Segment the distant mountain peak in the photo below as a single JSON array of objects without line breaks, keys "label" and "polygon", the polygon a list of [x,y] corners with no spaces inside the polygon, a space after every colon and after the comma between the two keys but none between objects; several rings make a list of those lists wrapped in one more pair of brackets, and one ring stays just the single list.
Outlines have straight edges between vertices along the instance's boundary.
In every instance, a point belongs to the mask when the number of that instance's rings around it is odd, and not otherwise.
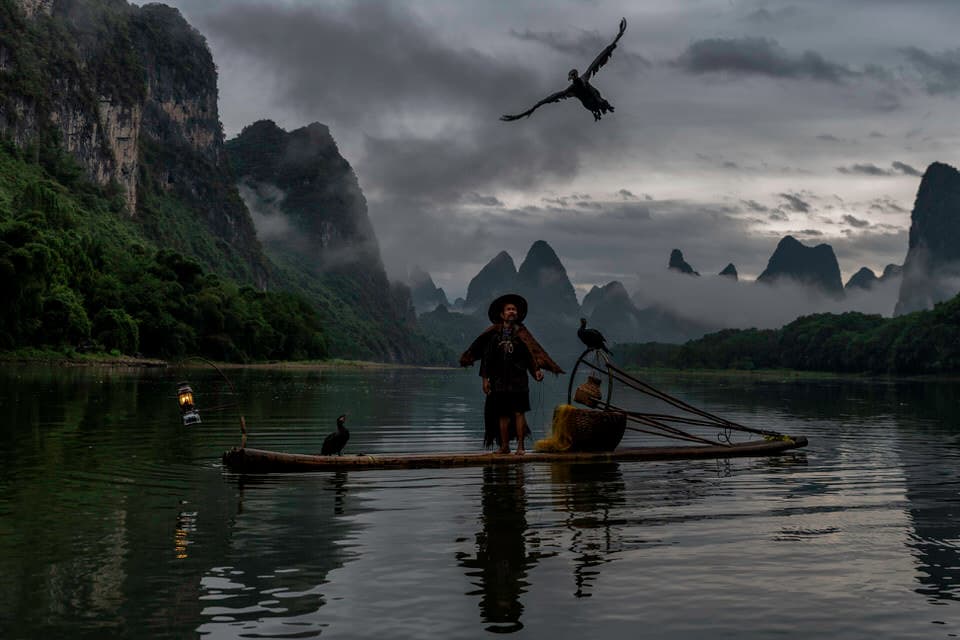
[{"label": "distant mountain peak", "polygon": [[849,290],[857,288],[868,290],[872,288],[879,280],[873,271],[867,267],[861,267],[848,281],[845,286],[845,290]]},{"label": "distant mountain peak", "polygon": [[678,249],[672,249],[669,259],[668,268],[682,273],[697,276],[701,275],[691,267],[692,266],[685,261],[682,252]]},{"label": "distant mountain peak", "polygon": [[512,257],[505,251],[501,251],[484,266],[470,282],[468,286],[466,299],[463,305],[466,311],[481,310],[485,311],[490,302],[501,294],[515,290],[517,279],[517,270]]},{"label": "distant mountain peak", "polygon": [[810,248],[788,234],[778,244],[768,263],[767,268],[758,276],[757,281],[771,283],[784,279],[790,279],[802,284],[815,287],[827,294],[837,296],[844,292],[838,263],[832,247],[823,243]]},{"label": "distant mountain peak", "polygon": [[730,278],[737,282],[738,279],[738,273],[733,263],[728,263],[728,264],[718,275]]}]

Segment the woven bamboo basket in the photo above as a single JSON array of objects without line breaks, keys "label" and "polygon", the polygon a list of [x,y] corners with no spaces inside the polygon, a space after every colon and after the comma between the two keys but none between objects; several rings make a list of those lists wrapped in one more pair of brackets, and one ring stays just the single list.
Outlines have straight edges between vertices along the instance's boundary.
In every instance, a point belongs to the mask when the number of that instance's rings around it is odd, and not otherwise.
[{"label": "woven bamboo basket", "polygon": [[624,435],[626,424],[626,416],[623,412],[581,409],[568,404],[557,405],[554,411],[551,436],[535,443],[534,447],[537,452],[555,452],[559,451],[582,452],[612,451],[616,448]]}]

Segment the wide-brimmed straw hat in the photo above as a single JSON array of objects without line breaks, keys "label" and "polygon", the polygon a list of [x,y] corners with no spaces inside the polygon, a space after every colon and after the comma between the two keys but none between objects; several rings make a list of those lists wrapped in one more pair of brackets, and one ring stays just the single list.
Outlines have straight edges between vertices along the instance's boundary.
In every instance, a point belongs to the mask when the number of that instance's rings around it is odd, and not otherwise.
[{"label": "wide-brimmed straw hat", "polygon": [[513,293],[509,293],[496,298],[490,305],[488,311],[488,317],[492,323],[498,323],[502,321],[500,315],[505,305],[512,302],[518,309],[517,322],[521,322],[526,318],[528,307],[527,301],[520,295]]}]

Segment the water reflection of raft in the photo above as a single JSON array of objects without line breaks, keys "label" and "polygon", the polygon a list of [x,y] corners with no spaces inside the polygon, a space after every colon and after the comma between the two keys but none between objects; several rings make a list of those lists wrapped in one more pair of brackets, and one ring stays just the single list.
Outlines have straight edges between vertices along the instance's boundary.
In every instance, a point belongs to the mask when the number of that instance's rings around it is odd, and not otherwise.
[{"label": "water reflection of raft", "polygon": [[752,441],[729,445],[679,446],[621,448],[612,451],[547,453],[529,452],[523,456],[488,453],[445,453],[387,454],[330,456],[288,453],[248,448],[234,448],[224,453],[222,459],[225,466],[234,471],[256,473],[324,471],[330,470],[410,468],[437,468],[519,464],[523,463],[641,461],[684,459],[742,457],[774,455],[807,445],[806,437],[798,436],[792,438]]}]

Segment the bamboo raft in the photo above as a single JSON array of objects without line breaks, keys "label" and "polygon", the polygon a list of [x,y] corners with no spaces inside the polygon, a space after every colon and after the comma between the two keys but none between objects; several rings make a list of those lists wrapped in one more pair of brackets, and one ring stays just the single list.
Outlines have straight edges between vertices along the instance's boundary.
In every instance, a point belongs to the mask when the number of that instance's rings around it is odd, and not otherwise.
[{"label": "bamboo raft", "polygon": [[374,469],[452,468],[456,467],[537,463],[570,463],[626,461],[644,461],[761,456],[776,455],[789,450],[807,446],[807,438],[802,436],[781,439],[751,441],[730,445],[674,446],[622,448],[603,452],[575,452],[551,453],[529,452],[522,456],[485,452],[393,454],[331,456],[289,453],[241,447],[236,447],[223,453],[222,461],[229,470],[241,473],[272,473]]}]

